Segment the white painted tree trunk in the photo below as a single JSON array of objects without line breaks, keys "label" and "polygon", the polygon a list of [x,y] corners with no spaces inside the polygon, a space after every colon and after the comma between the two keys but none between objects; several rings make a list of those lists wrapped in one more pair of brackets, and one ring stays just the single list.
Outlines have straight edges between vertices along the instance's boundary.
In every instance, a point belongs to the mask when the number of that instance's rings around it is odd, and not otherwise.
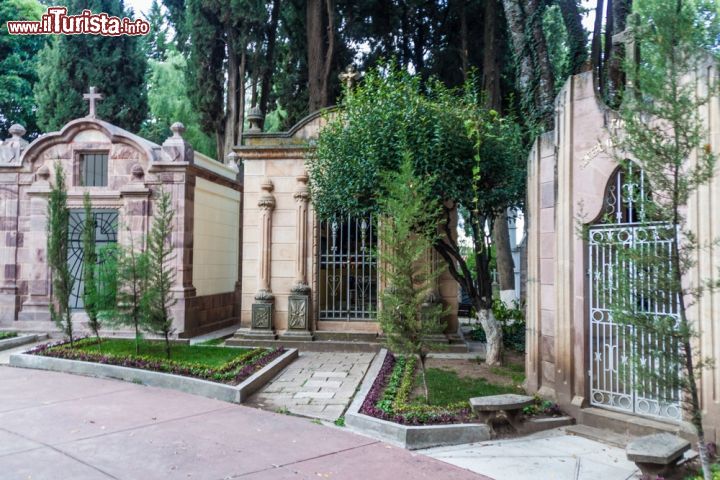
[{"label": "white painted tree trunk", "polygon": [[502,331],[500,323],[496,319],[491,309],[479,309],[477,315],[480,323],[486,335],[486,363],[489,365],[499,365],[502,360]]}]

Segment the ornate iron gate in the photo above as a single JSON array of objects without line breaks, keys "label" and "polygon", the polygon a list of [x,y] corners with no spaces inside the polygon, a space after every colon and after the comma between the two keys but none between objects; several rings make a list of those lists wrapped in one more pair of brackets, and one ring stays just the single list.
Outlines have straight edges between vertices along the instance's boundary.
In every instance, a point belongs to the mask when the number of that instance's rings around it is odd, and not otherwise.
[{"label": "ornate iron gate", "polygon": [[[632,288],[624,301],[629,302],[634,310],[646,316],[678,319],[678,301],[670,295],[663,295],[657,272],[664,268],[668,268],[674,228],[670,224],[645,222],[642,200],[650,197],[645,190],[644,175],[627,175],[619,169],[606,192],[604,215],[607,223],[591,226],[589,230],[589,302],[590,404],[632,413],[679,420],[681,416],[679,388],[670,388],[648,378],[639,379],[633,367],[633,359],[638,359],[643,368],[667,375],[678,375],[677,369],[666,361],[663,352],[678,348],[676,341],[641,331],[635,326],[616,322],[613,318],[613,306],[621,280],[618,275],[629,275]],[[648,255],[660,260],[654,272],[630,262],[627,257],[619,255],[620,248],[630,248],[644,256]]]},{"label": "ornate iron gate", "polygon": [[[70,302],[70,308],[79,310],[83,309],[83,293],[84,289],[83,274],[84,267],[83,262],[83,245],[82,236],[85,220],[84,210],[70,210],[68,261],[72,283]],[[93,214],[95,222],[95,240],[99,251],[102,246],[117,242],[118,212],[114,210],[94,210]]]},{"label": "ornate iron gate", "polygon": [[319,280],[319,320],[351,321],[355,320],[366,321],[375,319],[377,308],[377,285],[378,273],[376,252],[377,237],[374,219],[370,217],[355,218],[347,217],[320,222]]}]

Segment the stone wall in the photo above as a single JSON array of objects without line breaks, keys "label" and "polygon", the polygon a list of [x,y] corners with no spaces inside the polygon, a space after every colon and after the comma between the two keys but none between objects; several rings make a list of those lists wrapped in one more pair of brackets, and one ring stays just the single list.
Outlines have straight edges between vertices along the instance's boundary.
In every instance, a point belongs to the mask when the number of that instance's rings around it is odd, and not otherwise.
[{"label": "stone wall", "polygon": [[[591,72],[570,77],[556,99],[555,129],[536,140],[528,160],[527,243],[528,254],[527,301],[527,349],[526,364],[528,389],[553,399],[582,422],[585,408],[589,406],[589,363],[588,246],[579,233],[580,226],[593,223],[600,218],[607,184],[619,165],[605,152],[610,140],[610,129],[617,125],[617,115],[598,100],[594,92]],[[720,218],[714,212],[720,205],[720,169],[710,185],[701,188],[692,198],[688,207],[688,223],[702,241],[720,238]],[[690,313],[702,335],[700,340],[701,354],[717,357],[720,352],[720,330],[714,326],[720,313],[718,292],[708,292]],[[703,372],[701,393],[711,439],[720,425],[720,369]],[[698,285],[701,278],[716,278],[720,269],[720,251],[714,248],[709,253],[703,252],[690,278],[690,284]],[[708,142],[714,151],[720,151],[720,105],[715,97],[702,113],[712,131]],[[717,78],[717,65],[706,65],[700,72],[699,89],[707,89],[709,78]]]}]

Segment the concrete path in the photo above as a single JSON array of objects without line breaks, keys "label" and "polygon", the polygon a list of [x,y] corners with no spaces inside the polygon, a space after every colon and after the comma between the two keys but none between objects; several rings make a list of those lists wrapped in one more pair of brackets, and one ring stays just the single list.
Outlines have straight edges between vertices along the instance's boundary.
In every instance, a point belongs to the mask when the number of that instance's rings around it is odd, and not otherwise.
[{"label": "concrete path", "polygon": [[247,404],[272,411],[286,412],[333,422],[342,415],[349,404],[365,374],[375,354],[371,353],[301,352],[299,358],[278,375],[258,393],[251,398]]},{"label": "concrete path", "polygon": [[420,479],[467,480],[488,479],[460,468],[333,427],[314,424],[308,419],[277,414],[182,393],[121,382],[50,372],[19,369],[2,366],[0,370],[0,477],[4,480],[85,480],[108,479],[147,480],[200,479],[217,480],[243,478],[264,480],[297,479]]},{"label": "concrete path", "polygon": [[497,480],[625,480],[639,477],[634,463],[627,461],[624,450],[581,437],[566,434],[563,429],[556,429],[521,438],[490,441],[472,444],[423,450],[421,452],[429,456],[491,477]]}]

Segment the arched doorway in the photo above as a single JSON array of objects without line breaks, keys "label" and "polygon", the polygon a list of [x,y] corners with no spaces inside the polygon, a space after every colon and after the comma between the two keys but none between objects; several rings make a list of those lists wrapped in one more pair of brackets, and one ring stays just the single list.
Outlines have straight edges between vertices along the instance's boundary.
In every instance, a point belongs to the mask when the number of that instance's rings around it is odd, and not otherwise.
[{"label": "arched doorway", "polygon": [[[661,289],[657,271],[668,266],[661,265],[666,257],[669,264],[674,227],[667,222],[655,222],[648,218],[646,207],[652,197],[644,172],[635,165],[629,163],[615,171],[607,185],[600,218],[588,227],[589,368],[591,405],[631,413],[676,420],[681,420],[680,391],[676,386],[669,387],[651,376],[637,374],[633,364],[634,359],[647,370],[664,374],[677,375],[676,369],[669,366],[663,354],[669,348],[677,348],[677,342],[642,331],[636,326],[613,320],[613,306],[622,285],[632,284],[632,289],[620,293],[634,311],[651,318],[677,318],[677,299],[670,295],[656,294]],[[657,266],[649,269],[618,253],[624,248],[630,248],[642,255],[651,255]],[[633,280],[629,283],[619,277],[621,272]]]}]

